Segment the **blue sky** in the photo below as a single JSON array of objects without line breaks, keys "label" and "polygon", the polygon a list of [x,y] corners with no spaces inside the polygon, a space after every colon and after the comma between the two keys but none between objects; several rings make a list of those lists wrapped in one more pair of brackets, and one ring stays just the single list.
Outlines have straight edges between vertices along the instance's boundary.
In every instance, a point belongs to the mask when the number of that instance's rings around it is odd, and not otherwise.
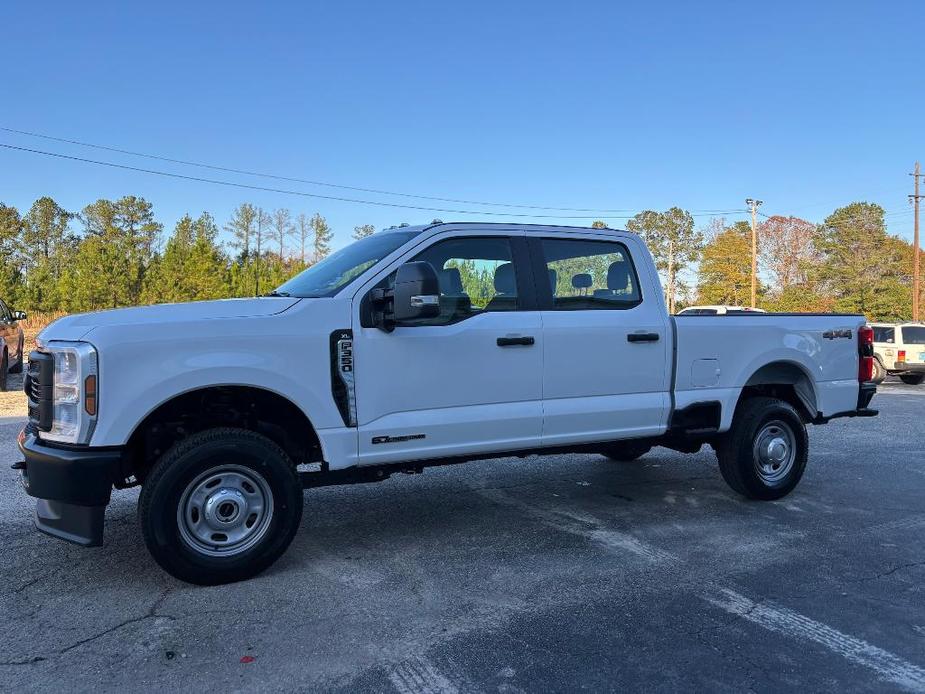
[{"label": "blue sky", "polygon": [[[835,207],[857,199],[879,202],[888,212],[889,231],[911,239],[910,172],[915,158],[925,160],[922,31],[925,9],[921,2],[631,3],[395,2],[387,3],[72,3],[8,3],[2,11],[0,126],[208,163],[327,182],[449,198],[559,206],[638,210],[679,205],[691,210],[741,209],[747,196],[762,198],[766,214],[796,214],[818,222]],[[336,231],[335,246],[346,243],[354,225],[506,217],[394,209],[229,188],[121,171],[0,149],[0,201],[23,208],[45,193],[73,211],[98,198],[134,194],[149,198],[169,231],[182,213],[209,210],[221,225],[240,201],[326,215]],[[0,142],[167,171],[329,195],[516,214],[531,211],[417,201],[193,169],[0,132]]]}]

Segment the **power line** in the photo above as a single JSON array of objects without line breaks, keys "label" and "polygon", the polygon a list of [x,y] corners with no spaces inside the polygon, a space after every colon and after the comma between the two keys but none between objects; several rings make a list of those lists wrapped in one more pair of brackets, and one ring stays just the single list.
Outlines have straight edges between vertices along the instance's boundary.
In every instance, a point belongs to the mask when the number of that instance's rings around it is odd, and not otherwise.
[{"label": "power line", "polygon": [[[620,216],[610,215],[560,215],[496,212],[421,206],[327,195],[275,188],[194,176],[127,165],[17,146],[5,143],[0,143],[3,148],[51,157],[159,176],[245,189],[356,204],[422,211],[484,216],[575,220],[584,219],[590,220],[603,219],[632,219],[633,215]],[[691,216],[714,216],[705,213]],[[742,211],[729,211],[730,215]]]},{"label": "power line", "polygon": [[[617,209],[574,207],[558,207],[527,204],[503,203],[421,195],[333,183],[267,173],[180,159],[97,144],[39,133],[0,126],[0,131],[58,142],[171,163],[230,173],[346,190],[375,194],[459,204],[566,212],[626,213],[633,211],[628,209]],[[706,214],[731,214],[737,210],[719,210],[703,209],[695,212]],[[422,208],[410,207],[409,209],[431,210],[435,208]],[[566,217],[574,220],[580,217]],[[613,218],[630,218],[628,217],[609,217]]]}]

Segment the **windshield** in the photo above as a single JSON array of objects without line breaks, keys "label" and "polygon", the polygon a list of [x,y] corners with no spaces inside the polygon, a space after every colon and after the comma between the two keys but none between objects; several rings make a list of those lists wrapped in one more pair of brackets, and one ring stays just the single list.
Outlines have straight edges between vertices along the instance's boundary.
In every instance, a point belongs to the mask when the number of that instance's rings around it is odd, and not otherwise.
[{"label": "windshield", "polygon": [[418,234],[419,230],[414,231],[397,231],[385,233],[377,233],[357,241],[335,252],[302,272],[278,287],[275,293],[286,296],[309,298],[332,296],[344,286]]},{"label": "windshield", "polygon": [[908,344],[925,345],[925,326],[920,327],[902,327],[902,331],[903,343]]}]

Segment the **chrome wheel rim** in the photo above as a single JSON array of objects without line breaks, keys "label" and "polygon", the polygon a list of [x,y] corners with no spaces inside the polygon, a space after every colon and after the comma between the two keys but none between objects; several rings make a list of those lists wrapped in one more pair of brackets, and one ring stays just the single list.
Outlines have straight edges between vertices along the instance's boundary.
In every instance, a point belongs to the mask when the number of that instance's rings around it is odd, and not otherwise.
[{"label": "chrome wheel rim", "polygon": [[181,497],[177,512],[177,519],[181,537],[186,545],[196,552],[210,556],[226,557],[241,554],[256,545],[267,532],[273,515],[273,497],[266,479],[252,469],[238,465],[221,465],[207,470],[187,485]]},{"label": "chrome wheel rim", "polygon": [[757,475],[767,486],[776,486],[783,482],[793,467],[796,457],[796,438],[790,425],[780,420],[775,420],[764,425],[757,433],[753,448],[753,456]]}]

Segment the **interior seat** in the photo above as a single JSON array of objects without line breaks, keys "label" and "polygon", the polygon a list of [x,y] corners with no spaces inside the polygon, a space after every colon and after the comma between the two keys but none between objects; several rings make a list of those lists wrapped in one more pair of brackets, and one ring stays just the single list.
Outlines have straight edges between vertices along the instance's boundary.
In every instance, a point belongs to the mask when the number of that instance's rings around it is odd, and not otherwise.
[{"label": "interior seat", "polygon": [[607,289],[598,289],[594,291],[593,296],[597,298],[610,298],[610,299],[626,297],[629,288],[630,276],[630,271],[629,264],[625,261],[617,261],[610,264],[607,277]]},{"label": "interior seat", "polygon": [[517,296],[516,281],[513,263],[508,262],[498,266],[495,270],[493,283],[496,294],[488,303],[485,308],[486,311],[515,310],[517,307]]}]

